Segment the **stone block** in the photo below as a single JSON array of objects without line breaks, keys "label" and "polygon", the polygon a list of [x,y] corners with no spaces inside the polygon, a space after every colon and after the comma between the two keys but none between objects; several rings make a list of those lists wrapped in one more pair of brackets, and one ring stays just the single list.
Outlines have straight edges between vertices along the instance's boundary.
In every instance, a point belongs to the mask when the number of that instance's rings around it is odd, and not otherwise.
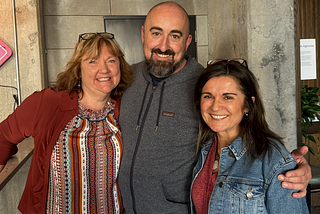
[{"label": "stone block", "polygon": [[112,12],[111,10],[111,15],[146,15],[153,6],[163,1],[159,0],[143,0],[137,1],[139,0],[134,1],[130,0],[111,0],[111,6]]},{"label": "stone block", "polygon": [[102,0],[80,0],[82,1],[76,0],[45,0],[47,1],[43,1],[43,5],[44,15],[94,15],[92,16],[101,15],[110,15],[110,1]]},{"label": "stone block", "polygon": [[72,49],[59,49],[57,50],[48,50],[47,53],[47,59],[48,75],[48,79],[49,83],[52,83],[56,81],[56,79],[57,75],[65,70],[67,62],[69,61],[72,56],[74,50]]},{"label": "stone block", "polygon": [[198,46],[197,51],[197,55],[198,61],[205,69],[207,66],[207,61],[209,60],[208,57],[208,46]]},{"label": "stone block", "polygon": [[199,46],[204,45],[208,45],[208,27],[207,16],[196,16],[196,20],[197,36],[197,45]]},{"label": "stone block", "polygon": [[208,0],[173,0],[173,2],[175,2],[179,4],[187,11],[188,15],[206,15],[208,12]]},{"label": "stone block", "polygon": [[90,32],[104,32],[104,21],[103,16],[45,16],[44,19],[45,28],[46,42],[46,49],[57,48],[74,48],[75,44],[78,42],[79,34]]}]

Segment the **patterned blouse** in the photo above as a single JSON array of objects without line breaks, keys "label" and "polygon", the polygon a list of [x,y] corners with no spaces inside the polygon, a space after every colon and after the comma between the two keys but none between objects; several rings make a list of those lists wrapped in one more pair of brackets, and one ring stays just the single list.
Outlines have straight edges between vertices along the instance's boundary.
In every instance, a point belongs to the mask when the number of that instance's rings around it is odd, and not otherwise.
[{"label": "patterned blouse", "polygon": [[47,213],[102,213],[120,213],[121,209],[120,195],[118,186],[117,179],[122,153],[122,139],[118,124],[114,117],[114,102],[108,102],[104,108],[98,111],[93,111],[85,108],[79,102],[79,114],[72,119],[62,131],[56,144],[52,152],[50,167],[49,183],[47,199]]}]

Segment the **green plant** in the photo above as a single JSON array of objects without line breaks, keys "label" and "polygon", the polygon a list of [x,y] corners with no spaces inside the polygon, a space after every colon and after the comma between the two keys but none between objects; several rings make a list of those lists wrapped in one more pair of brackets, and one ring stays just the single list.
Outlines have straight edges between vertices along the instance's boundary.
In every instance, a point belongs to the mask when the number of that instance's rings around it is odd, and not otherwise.
[{"label": "green plant", "polygon": [[[320,112],[319,99],[317,93],[319,89],[318,87],[308,87],[307,85],[303,85],[301,89],[301,110],[302,116],[301,114],[302,120],[301,122],[302,126],[302,134],[306,141],[304,142],[308,142],[308,140],[312,141],[312,142],[316,143],[315,139],[312,135],[307,133],[308,128],[312,126],[313,124],[313,120],[317,118],[319,121],[320,119],[319,110]],[[303,143],[304,145],[308,146],[310,152],[314,155],[314,151],[313,148]]]}]

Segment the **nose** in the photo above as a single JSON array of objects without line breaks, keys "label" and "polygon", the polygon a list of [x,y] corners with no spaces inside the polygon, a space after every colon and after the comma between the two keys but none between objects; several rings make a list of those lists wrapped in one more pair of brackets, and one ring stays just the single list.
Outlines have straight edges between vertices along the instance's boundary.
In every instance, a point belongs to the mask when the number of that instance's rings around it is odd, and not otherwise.
[{"label": "nose", "polygon": [[101,69],[99,69],[101,73],[109,73],[110,70],[109,69],[107,63],[101,63],[100,68]]},{"label": "nose", "polygon": [[169,49],[169,39],[165,36],[161,39],[160,44],[160,45],[159,49],[163,52],[164,52]]},{"label": "nose", "polygon": [[221,109],[223,105],[222,104],[221,100],[219,99],[213,99],[211,105],[212,106],[210,106],[213,111],[217,111]]}]

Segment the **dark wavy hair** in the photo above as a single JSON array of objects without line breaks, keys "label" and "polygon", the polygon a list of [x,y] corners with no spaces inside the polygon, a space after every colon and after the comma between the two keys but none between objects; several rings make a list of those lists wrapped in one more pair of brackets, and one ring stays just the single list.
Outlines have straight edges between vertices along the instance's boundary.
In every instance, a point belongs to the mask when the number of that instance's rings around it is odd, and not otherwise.
[{"label": "dark wavy hair", "polygon": [[83,94],[83,89],[78,87],[78,83],[80,78],[81,72],[81,62],[83,57],[86,56],[90,58],[95,58],[100,54],[101,48],[103,43],[105,43],[110,53],[119,58],[120,64],[121,78],[119,83],[117,87],[112,90],[110,95],[112,99],[117,100],[121,99],[122,95],[131,83],[132,79],[132,70],[130,66],[124,58],[124,55],[119,45],[115,39],[111,39],[101,36],[97,35],[93,38],[88,40],[80,40],[75,46],[73,55],[69,61],[66,66],[66,70],[58,74],[56,83],[50,87],[56,91],[65,90],[71,95],[72,92],[76,92],[78,94]]},{"label": "dark wavy hair", "polygon": [[[202,90],[205,85],[211,78],[218,77],[232,77],[238,85],[239,90],[244,94],[244,107],[249,110],[249,116],[244,116],[240,124],[240,136],[241,136],[245,146],[250,153],[251,157],[260,159],[264,157],[269,148],[269,145],[273,139],[283,144],[282,138],[269,129],[265,116],[265,109],[261,97],[258,83],[253,73],[247,68],[238,62],[233,60],[227,61],[220,61],[209,66],[202,72],[197,81],[195,87],[194,99],[197,112],[199,119],[199,131],[197,149],[198,150],[215,134],[205,122],[201,116],[200,107]],[[255,101],[251,100],[254,96]]]}]

